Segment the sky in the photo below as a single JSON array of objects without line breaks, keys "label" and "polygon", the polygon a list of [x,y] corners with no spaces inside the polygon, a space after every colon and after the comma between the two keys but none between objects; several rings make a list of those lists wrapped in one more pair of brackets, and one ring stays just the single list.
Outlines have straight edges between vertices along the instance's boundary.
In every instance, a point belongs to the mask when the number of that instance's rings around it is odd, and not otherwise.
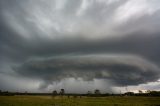
[{"label": "sky", "polygon": [[64,88],[66,92],[79,93],[84,93],[98,89],[104,92],[122,92],[140,90],[160,90],[160,42],[160,0],[0,0],[0,89],[3,90],[23,92],[25,91],[32,92],[50,92]]}]

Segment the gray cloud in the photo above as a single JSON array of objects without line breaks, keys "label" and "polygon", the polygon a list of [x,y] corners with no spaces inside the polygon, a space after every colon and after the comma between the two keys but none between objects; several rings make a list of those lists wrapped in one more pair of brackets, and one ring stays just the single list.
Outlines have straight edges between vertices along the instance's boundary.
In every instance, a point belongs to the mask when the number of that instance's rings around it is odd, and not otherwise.
[{"label": "gray cloud", "polygon": [[101,54],[103,55],[99,55],[73,56],[58,57],[51,59],[34,59],[27,62],[16,68],[15,67],[16,72],[22,75],[27,77],[44,79],[46,82],[49,81],[56,81],[61,80],[67,78],[81,78],[84,80],[89,81],[95,79],[106,79],[110,81],[119,86],[135,85],[152,81],[156,81],[159,77],[159,69],[157,66],[142,58],[137,56],[123,55],[105,55]]},{"label": "gray cloud", "polygon": [[[159,21],[160,15],[159,7],[160,3],[158,0],[152,0],[152,2],[148,0],[103,0],[84,0],[78,1],[70,0],[72,1],[50,0],[46,1],[42,0],[20,0],[22,1],[15,0],[11,1],[7,0],[1,0],[0,3],[0,67],[0,74],[5,74],[13,77],[17,77],[16,75],[45,81],[43,85],[48,86],[58,80],[64,80],[64,78],[81,78],[85,81],[89,81],[95,79],[106,79],[106,83],[109,80],[111,85],[116,86],[138,85],[139,84],[158,80],[160,72],[159,69],[160,62],[159,53],[160,53],[159,42],[160,38],[159,33],[160,33],[159,29],[160,25]],[[5,83],[4,79],[1,83]]]}]

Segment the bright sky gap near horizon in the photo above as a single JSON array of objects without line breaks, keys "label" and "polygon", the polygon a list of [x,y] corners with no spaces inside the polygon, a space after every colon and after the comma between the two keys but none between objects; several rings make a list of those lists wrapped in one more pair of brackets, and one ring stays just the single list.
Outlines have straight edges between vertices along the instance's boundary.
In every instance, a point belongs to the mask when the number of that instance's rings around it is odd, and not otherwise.
[{"label": "bright sky gap near horizon", "polygon": [[130,91],[141,90],[160,90],[160,12],[160,0],[0,0],[0,90],[39,92],[49,92],[63,88],[68,92],[81,93],[85,93],[89,90],[99,89],[103,92],[114,92],[125,91],[126,86]]}]

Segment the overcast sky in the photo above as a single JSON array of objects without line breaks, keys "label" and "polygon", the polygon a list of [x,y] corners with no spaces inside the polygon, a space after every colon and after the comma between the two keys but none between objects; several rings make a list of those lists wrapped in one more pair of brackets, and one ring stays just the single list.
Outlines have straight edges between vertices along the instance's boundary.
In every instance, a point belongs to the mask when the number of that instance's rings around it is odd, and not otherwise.
[{"label": "overcast sky", "polygon": [[121,90],[125,91],[126,87],[132,91],[140,89],[160,90],[160,44],[160,0],[0,0],[0,90],[19,91],[42,92],[49,92],[63,88],[68,92],[85,93],[89,90],[99,89],[103,92],[118,92]]}]

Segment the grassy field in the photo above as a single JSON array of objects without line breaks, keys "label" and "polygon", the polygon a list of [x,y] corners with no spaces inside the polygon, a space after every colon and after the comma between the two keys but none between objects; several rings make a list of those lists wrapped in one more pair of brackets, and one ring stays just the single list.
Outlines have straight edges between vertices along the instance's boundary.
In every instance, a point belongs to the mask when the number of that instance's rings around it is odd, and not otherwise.
[{"label": "grassy field", "polygon": [[42,96],[0,96],[0,106],[160,106],[160,97],[87,97],[78,98],[69,97],[71,98],[65,97],[60,97]]}]

